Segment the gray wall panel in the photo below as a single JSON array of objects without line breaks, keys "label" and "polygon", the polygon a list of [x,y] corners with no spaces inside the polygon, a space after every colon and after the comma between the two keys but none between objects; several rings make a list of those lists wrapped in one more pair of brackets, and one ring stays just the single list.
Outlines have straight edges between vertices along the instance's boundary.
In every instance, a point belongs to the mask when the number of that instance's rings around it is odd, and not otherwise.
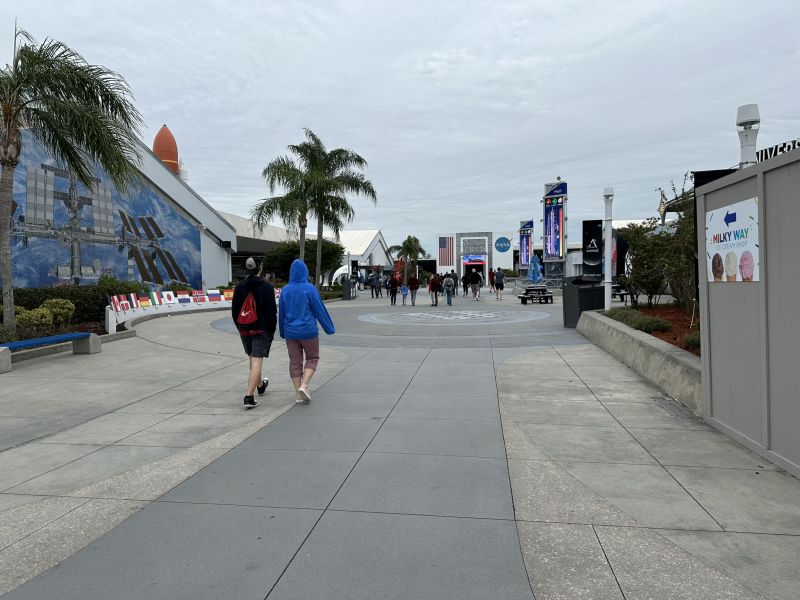
[{"label": "gray wall panel", "polygon": [[[711,353],[712,416],[722,421],[754,441],[763,443],[762,396],[760,358],[762,352],[760,315],[762,311],[760,288],[763,282],[743,283],[718,282],[708,284],[708,299],[709,303],[708,330],[715,349],[728,349]],[[706,195],[706,212],[750,198],[757,195],[757,179],[753,177]],[[724,401],[728,398],[740,398],[744,400],[735,402]]]},{"label": "gray wall panel", "polygon": [[764,182],[767,201],[766,210],[768,227],[770,234],[766,240],[769,259],[767,274],[768,339],[771,441],[773,451],[800,464],[800,391],[797,386],[800,367],[800,318],[797,307],[800,296],[800,253],[797,232],[800,221],[800,163],[795,163],[778,170],[766,172]]}]

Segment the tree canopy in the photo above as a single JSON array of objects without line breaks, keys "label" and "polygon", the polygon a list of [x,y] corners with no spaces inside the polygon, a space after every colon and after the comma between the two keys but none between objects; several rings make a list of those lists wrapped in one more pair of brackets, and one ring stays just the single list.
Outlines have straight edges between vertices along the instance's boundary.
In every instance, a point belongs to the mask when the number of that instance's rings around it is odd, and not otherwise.
[{"label": "tree canopy", "polygon": [[22,149],[22,129],[28,129],[36,141],[63,167],[73,172],[84,185],[92,188],[95,164],[99,163],[118,188],[124,189],[139,160],[137,131],[141,123],[141,117],[134,105],[129,87],[120,75],[102,66],[88,64],[82,56],[65,44],[48,38],[38,45],[29,34],[19,29],[15,31],[13,61],[0,70],[0,212],[0,284],[3,289],[3,318],[6,329],[15,330],[10,234],[14,172]]}]

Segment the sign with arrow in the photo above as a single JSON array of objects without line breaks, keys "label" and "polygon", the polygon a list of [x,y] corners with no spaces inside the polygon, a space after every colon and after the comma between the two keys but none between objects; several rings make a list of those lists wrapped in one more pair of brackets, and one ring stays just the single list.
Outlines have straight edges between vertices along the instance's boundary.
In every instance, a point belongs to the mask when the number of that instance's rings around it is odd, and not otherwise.
[{"label": "sign with arrow", "polygon": [[754,197],[747,200],[706,212],[706,235],[707,281],[712,282],[756,282],[760,280],[759,226],[758,215],[758,199]]}]

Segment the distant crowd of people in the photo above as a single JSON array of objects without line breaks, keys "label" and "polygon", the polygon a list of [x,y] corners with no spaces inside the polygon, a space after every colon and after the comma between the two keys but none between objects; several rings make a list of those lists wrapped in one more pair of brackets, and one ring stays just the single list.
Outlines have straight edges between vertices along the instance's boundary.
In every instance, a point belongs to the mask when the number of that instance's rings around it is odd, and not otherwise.
[{"label": "distant crowd of people", "polygon": [[[481,289],[486,283],[482,273],[475,268],[471,268],[460,279],[453,269],[449,273],[433,274],[427,279],[427,290],[430,296],[431,306],[438,306],[440,296],[445,296],[448,306],[453,305],[453,298],[458,296],[460,287],[462,291],[462,298],[470,295],[474,301],[481,301]],[[410,297],[410,306],[416,306],[417,295],[421,286],[421,281],[414,273],[404,279],[402,273],[386,274],[381,274],[373,272],[365,279],[363,275],[359,275],[359,285],[363,290],[364,284],[370,288],[372,298],[384,298],[384,290],[392,306],[396,306],[398,294],[404,307]],[[489,269],[488,278],[490,293],[494,293],[498,301],[502,300],[503,294],[505,273],[500,269]]]}]

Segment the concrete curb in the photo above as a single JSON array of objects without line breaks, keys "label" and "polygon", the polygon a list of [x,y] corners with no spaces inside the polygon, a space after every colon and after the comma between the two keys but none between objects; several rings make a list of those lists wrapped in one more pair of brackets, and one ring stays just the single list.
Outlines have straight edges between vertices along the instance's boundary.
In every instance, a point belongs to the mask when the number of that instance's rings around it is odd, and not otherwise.
[{"label": "concrete curb", "polygon": [[576,330],[604,350],[659,387],[697,415],[702,417],[703,409],[702,380],[702,368],[700,358],[646,333],[635,330],[620,322],[593,311],[582,313]]},{"label": "concrete curb", "polygon": [[[12,364],[35,358],[57,354],[63,352],[72,352],[73,348],[72,342],[67,342],[58,344],[14,352],[10,354],[10,361]],[[135,331],[124,331],[122,332],[113,333],[98,336],[101,344],[137,336]]]},{"label": "concrete curb", "polygon": [[185,310],[178,312],[163,313],[161,314],[156,313],[143,315],[124,322],[123,327],[127,330],[126,333],[131,332],[135,333],[135,326],[139,324],[152,319],[190,314],[205,313],[225,311],[229,313],[231,309],[228,305],[227,307],[212,308],[208,309],[189,310]]}]

